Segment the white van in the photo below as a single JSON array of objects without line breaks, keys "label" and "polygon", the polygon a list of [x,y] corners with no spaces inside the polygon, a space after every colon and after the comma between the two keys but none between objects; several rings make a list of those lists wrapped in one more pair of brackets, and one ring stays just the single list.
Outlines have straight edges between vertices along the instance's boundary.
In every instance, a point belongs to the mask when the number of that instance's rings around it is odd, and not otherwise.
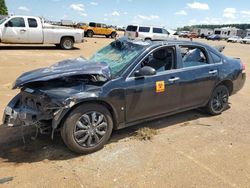
[{"label": "white van", "polygon": [[169,34],[169,32],[165,29],[161,27],[148,26],[132,25],[128,25],[125,32],[125,36],[126,36],[131,39],[135,39],[150,40],[165,40],[170,39]]}]

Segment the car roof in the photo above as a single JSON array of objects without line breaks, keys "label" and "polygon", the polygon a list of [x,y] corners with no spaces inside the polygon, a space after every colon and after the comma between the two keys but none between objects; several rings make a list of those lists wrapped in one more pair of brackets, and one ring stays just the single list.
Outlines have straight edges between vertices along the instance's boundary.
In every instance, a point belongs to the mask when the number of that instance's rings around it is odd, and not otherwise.
[{"label": "car roof", "polygon": [[157,28],[159,28],[166,29],[163,27],[159,26],[155,26],[143,25],[135,24],[131,24],[127,26],[129,26],[143,27]]},{"label": "car roof", "polygon": [[207,44],[199,42],[183,40],[160,40],[146,41],[139,39],[135,39],[137,40],[130,39],[126,37],[123,37],[117,40],[123,40],[136,44],[143,45],[148,49],[156,48],[162,46],[182,45],[186,45],[199,46],[206,48],[214,52],[214,53],[221,54],[220,52],[213,47]]}]

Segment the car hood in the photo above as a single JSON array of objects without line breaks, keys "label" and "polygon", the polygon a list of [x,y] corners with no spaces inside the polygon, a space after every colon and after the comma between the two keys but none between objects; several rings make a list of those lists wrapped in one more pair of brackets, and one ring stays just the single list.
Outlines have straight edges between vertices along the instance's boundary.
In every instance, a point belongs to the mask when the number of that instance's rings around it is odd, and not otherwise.
[{"label": "car hood", "polygon": [[103,62],[94,62],[88,61],[81,57],[74,59],[70,59],[59,62],[49,67],[45,68],[38,69],[24,73],[19,77],[16,80],[13,85],[13,89],[19,88],[29,83],[41,81],[46,81],[59,78],[80,75],[98,75],[102,76],[107,80],[111,79],[111,72],[109,67],[107,63]]}]

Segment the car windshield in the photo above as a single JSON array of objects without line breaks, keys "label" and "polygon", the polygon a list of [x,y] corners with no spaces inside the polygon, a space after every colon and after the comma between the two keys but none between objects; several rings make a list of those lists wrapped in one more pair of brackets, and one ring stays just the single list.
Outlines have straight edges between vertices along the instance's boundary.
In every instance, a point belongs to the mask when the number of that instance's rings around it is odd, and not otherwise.
[{"label": "car windshield", "polygon": [[132,60],[138,56],[149,43],[145,42],[135,42],[128,40],[120,39],[118,40],[113,42],[99,51],[90,58],[90,61],[99,62],[106,62],[109,66],[111,70],[112,77],[116,77]]},{"label": "car windshield", "polygon": [[8,17],[4,18],[0,20],[0,25],[8,19]]}]

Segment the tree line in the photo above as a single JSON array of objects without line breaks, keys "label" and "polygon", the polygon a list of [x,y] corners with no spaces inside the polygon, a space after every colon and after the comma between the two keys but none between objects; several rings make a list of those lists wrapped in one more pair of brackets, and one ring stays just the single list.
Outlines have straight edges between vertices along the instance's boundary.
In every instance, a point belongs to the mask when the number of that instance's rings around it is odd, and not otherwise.
[{"label": "tree line", "polygon": [[0,15],[8,15],[8,11],[7,7],[5,3],[5,0],[0,0]]},{"label": "tree line", "polygon": [[185,26],[181,28],[177,28],[177,31],[192,31],[196,29],[212,29],[212,30],[216,28],[227,27],[235,27],[239,29],[246,30],[246,29],[250,29],[250,24],[220,24],[212,25],[208,25],[202,24],[204,25],[199,25]]}]

